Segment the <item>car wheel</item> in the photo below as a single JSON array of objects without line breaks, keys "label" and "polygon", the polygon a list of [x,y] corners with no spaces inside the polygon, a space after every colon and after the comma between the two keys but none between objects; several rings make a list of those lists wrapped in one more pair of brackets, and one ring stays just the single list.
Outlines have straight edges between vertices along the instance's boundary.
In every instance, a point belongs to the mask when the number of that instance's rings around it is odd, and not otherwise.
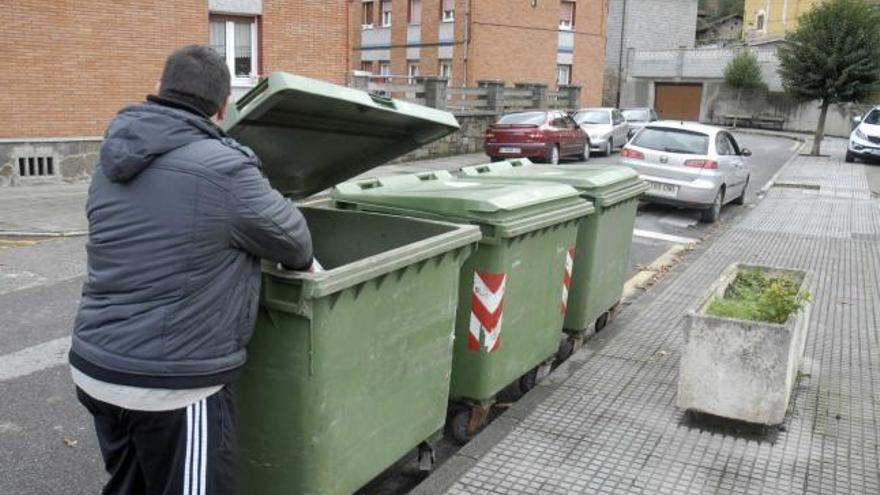
[{"label": "car wheel", "polygon": [[502,160],[502,158],[501,157],[493,156],[494,157],[490,157],[490,161],[493,162],[498,162]]},{"label": "car wheel", "polygon": [[710,208],[706,209],[701,212],[700,221],[707,223],[712,223],[717,222],[720,218],[721,210],[723,203],[725,189],[722,187],[717,194]]},{"label": "car wheel", "polygon": [[607,143],[606,144],[605,156],[611,156],[613,151],[613,140],[609,139]]},{"label": "car wheel", "polygon": [[587,140],[584,145],[583,152],[577,157],[582,161],[588,161],[590,156],[590,144],[589,140]]},{"label": "car wheel", "polygon": [[552,165],[558,165],[560,156],[559,151],[559,146],[554,144],[551,149],[550,154],[548,158],[548,163]]},{"label": "car wheel", "polygon": [[750,177],[747,177],[745,184],[741,193],[737,198],[732,201],[733,204],[740,205],[744,205],[748,188],[750,181]]},{"label": "car wheel", "polygon": [[845,155],[845,162],[850,163],[856,162],[855,161],[855,155],[849,151],[847,151]]}]

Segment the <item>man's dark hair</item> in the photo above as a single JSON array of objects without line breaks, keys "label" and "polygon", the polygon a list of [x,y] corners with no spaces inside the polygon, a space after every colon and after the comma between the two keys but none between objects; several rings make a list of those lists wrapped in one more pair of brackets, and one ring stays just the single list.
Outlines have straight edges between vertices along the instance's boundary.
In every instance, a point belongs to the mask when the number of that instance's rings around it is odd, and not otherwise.
[{"label": "man's dark hair", "polygon": [[189,45],[177,50],[167,58],[160,83],[159,96],[190,105],[210,116],[217,112],[230,94],[230,74],[225,61],[212,47],[201,45]]}]

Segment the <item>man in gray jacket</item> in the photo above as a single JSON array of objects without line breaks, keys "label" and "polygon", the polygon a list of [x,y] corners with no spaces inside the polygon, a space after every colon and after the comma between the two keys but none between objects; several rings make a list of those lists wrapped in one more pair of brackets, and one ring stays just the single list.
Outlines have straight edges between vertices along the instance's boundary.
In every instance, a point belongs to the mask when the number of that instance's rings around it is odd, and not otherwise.
[{"label": "man in gray jacket", "polygon": [[110,475],[104,494],[229,494],[237,492],[237,440],[236,415],[230,388],[246,359],[246,348],[256,319],[260,281],[260,257],[304,271],[312,264],[312,243],[305,219],[292,203],[270,187],[253,152],[230,138],[211,120],[223,118],[230,91],[230,75],[224,60],[208,46],[188,46],[173,53],[166,61],[158,93],[143,104],[122,109],[109,126],[89,193],[87,212],[89,222],[88,271],[73,334],[70,362],[79,400],[92,413],[104,462]]}]

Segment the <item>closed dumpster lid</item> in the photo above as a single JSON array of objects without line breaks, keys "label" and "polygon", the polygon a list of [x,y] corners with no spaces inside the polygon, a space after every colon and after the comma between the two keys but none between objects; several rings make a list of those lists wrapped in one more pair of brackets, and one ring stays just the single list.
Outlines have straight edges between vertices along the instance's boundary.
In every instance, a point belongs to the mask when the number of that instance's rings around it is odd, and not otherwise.
[{"label": "closed dumpster lid", "polygon": [[594,210],[591,203],[579,198],[579,193],[572,187],[564,184],[540,182],[494,183],[489,181],[454,178],[447,170],[405,175],[400,175],[346,182],[334,187],[330,195],[339,207],[355,207],[366,210],[452,221],[496,226],[502,228],[496,232],[503,236],[512,236],[590,214]]},{"label": "closed dumpster lid", "polygon": [[355,89],[277,71],[258,84],[230,107],[223,126],[231,136],[254,151],[261,160],[264,173],[275,188],[288,197],[303,198],[323,190],[456,131],[460,127],[453,115],[447,112],[371,94]]},{"label": "closed dumpster lid", "polygon": [[609,206],[639,196],[647,189],[647,185],[634,170],[628,167],[616,165],[562,165],[558,166],[536,165],[526,158],[466,167],[461,169],[462,176],[475,179],[515,181],[522,180],[563,183],[574,187],[598,206]]}]

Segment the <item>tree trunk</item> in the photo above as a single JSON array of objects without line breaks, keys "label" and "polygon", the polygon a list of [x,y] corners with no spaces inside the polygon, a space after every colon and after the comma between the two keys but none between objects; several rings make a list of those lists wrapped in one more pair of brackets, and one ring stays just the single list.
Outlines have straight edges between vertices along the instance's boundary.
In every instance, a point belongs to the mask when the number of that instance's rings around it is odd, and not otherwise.
[{"label": "tree trunk", "polygon": [[819,156],[821,143],[824,138],[824,134],[827,112],[829,105],[828,99],[823,99],[821,105],[821,109],[816,131],[814,136],[814,140],[811,152],[811,155]]}]

